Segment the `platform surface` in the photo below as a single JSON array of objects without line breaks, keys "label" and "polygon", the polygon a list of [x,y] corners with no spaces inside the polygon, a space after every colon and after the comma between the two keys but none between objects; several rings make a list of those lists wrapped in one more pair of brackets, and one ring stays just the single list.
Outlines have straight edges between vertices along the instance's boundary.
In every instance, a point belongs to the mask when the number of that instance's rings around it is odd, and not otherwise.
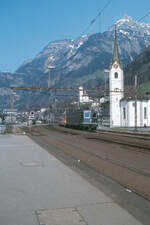
[{"label": "platform surface", "polygon": [[118,205],[113,200],[76,173],[62,163],[31,140],[31,139],[24,135],[2,135],[0,138],[0,216],[0,225],[80,225],[140,225],[144,224],[139,221],[122,207]]}]

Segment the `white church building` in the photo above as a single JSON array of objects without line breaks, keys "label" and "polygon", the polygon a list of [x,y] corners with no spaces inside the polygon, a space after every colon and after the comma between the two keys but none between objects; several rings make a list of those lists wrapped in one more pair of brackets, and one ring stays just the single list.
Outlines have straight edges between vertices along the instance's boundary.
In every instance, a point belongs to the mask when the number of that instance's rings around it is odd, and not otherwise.
[{"label": "white church building", "polygon": [[87,90],[83,90],[85,89],[81,86],[79,88],[79,102],[84,104],[85,103],[89,103],[94,101],[91,99],[90,98],[88,95],[89,94],[85,91]]},{"label": "white church building", "polygon": [[110,67],[109,77],[110,107],[110,127],[145,127],[150,126],[150,98],[144,97],[140,98],[137,96],[136,98],[130,97],[132,96],[127,97],[125,96],[124,87],[124,80],[123,67],[119,57],[118,47],[118,43],[116,29],[115,31],[114,50],[113,54],[113,58]]}]

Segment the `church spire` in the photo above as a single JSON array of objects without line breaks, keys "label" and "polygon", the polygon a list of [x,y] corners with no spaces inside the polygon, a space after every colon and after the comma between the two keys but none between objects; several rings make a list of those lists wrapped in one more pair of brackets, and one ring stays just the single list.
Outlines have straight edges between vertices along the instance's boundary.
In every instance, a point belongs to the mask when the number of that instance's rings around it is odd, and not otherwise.
[{"label": "church spire", "polygon": [[121,69],[122,68],[122,64],[119,56],[118,43],[117,31],[117,27],[115,24],[115,35],[114,44],[113,57],[111,65],[113,65],[115,61],[116,62],[120,65]]}]

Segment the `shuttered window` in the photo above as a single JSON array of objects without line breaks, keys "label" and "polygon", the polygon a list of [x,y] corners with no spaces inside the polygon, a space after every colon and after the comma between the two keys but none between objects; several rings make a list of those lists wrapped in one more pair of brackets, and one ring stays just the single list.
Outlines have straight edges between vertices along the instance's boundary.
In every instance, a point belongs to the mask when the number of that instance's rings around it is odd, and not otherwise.
[{"label": "shuttered window", "polygon": [[123,111],[123,119],[126,119],[126,108],[124,106]]},{"label": "shuttered window", "polygon": [[118,77],[118,73],[116,71],[114,75],[115,79],[119,78]]},{"label": "shuttered window", "polygon": [[144,107],[144,119],[147,119],[147,107]]}]

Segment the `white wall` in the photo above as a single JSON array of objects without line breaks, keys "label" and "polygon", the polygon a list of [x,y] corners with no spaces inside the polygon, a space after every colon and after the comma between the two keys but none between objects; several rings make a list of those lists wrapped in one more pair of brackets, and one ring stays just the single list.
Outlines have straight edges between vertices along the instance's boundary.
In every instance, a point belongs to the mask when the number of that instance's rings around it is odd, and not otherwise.
[{"label": "white wall", "polygon": [[150,100],[149,99],[147,104],[148,106],[148,126],[150,126]]},{"label": "white wall", "polygon": [[[119,66],[117,62],[115,62],[112,66],[112,67],[109,74],[109,81],[110,99],[110,126],[113,127],[117,127],[121,125],[120,110],[120,101],[123,97],[124,86],[123,77],[123,71]],[[115,73],[118,73],[118,77],[116,79],[115,77]],[[118,65],[118,67],[116,69],[114,65]]]},{"label": "white wall", "polygon": [[115,93],[114,95],[113,92],[110,96],[110,123],[111,127],[116,126],[120,126],[120,120],[121,122],[120,117],[120,101],[122,98],[121,93],[120,95],[120,91],[119,93]]},{"label": "white wall", "polygon": [[[120,102],[121,121],[121,126],[134,127],[135,125],[135,102],[134,100],[130,100],[130,101],[125,100]],[[137,104],[137,126],[140,127],[144,127],[144,125],[149,126],[150,126],[150,99],[149,101],[145,100],[141,100],[140,102],[138,99]],[[123,108],[125,108],[126,112],[126,118],[124,118],[123,112]],[[146,107],[146,118],[144,118],[144,107]]]}]

